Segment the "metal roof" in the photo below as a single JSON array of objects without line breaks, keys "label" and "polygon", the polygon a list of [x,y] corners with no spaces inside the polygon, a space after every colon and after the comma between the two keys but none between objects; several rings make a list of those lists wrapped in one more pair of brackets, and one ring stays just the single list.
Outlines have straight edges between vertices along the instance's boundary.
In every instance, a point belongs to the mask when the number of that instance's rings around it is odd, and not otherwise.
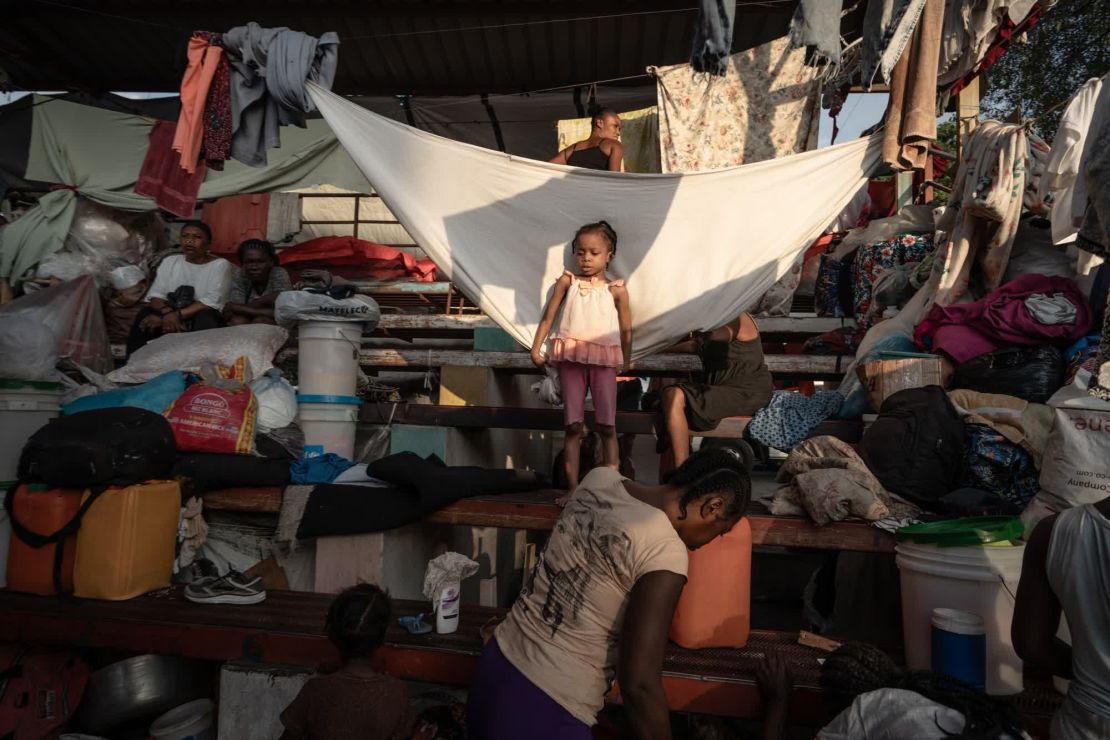
[{"label": "metal roof", "polygon": [[[0,65],[16,87],[32,90],[135,91],[174,91],[179,87],[188,37],[193,29],[223,31],[253,20],[264,26],[286,26],[315,35],[332,30],[340,35],[339,69],[334,89],[341,94],[386,95],[452,95],[515,93],[642,75],[646,66],[682,63],[689,57],[698,0],[291,0],[24,0],[6,4],[0,24]],[[738,0],[734,50],[750,48],[785,34],[797,0]],[[644,77],[629,84],[645,84]]]}]

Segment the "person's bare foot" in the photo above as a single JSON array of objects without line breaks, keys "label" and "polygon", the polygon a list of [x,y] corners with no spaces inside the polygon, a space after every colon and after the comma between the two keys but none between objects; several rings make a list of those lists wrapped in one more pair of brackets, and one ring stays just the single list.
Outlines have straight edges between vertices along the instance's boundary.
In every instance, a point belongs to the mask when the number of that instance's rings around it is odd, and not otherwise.
[{"label": "person's bare foot", "polygon": [[569,501],[572,495],[572,492],[567,492],[555,498],[555,504],[561,508],[564,508]]}]

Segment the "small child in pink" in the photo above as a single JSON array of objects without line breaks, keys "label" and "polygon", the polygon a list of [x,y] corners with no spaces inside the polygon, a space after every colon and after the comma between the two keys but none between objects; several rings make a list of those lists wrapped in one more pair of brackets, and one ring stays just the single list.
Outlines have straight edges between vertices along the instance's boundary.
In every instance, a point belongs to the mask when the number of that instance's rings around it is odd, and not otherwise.
[{"label": "small child in pink", "polygon": [[[531,352],[533,362],[539,367],[550,361],[558,370],[564,404],[565,438],[564,461],[569,491],[557,501],[562,506],[578,486],[581,442],[586,433],[584,407],[587,389],[592,395],[598,431],[603,443],[604,464],[615,469],[619,467],[619,448],[615,425],[618,368],[631,368],[631,320],[628,293],[623,280],[608,281],[605,272],[616,251],[617,235],[606,221],[582,225],[571,242],[578,273],[565,272],[557,281],[536,333]],[[546,359],[542,350],[561,306],[562,311]]]}]

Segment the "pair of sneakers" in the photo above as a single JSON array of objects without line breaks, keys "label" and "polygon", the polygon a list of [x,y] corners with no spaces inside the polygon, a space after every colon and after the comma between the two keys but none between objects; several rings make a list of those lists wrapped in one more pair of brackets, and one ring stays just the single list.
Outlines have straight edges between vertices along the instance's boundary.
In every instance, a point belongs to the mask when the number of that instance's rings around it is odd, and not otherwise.
[{"label": "pair of sneakers", "polygon": [[265,600],[266,594],[261,577],[250,577],[233,570],[222,576],[214,575],[202,577],[186,585],[184,591],[185,597],[192,602],[208,604],[228,604],[247,605],[260,603]]}]

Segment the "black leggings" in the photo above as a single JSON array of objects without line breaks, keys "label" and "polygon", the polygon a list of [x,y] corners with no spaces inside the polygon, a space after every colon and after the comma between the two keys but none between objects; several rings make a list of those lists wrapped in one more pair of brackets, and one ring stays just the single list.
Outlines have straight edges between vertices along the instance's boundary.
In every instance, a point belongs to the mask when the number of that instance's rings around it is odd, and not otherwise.
[{"label": "black leggings", "polygon": [[[163,335],[161,327],[148,331],[144,330],[140,327],[141,323],[147,316],[158,315],[158,311],[149,306],[138,313],[130,331],[127,342],[127,353],[128,357],[151,340]],[[184,321],[184,331],[197,331],[225,327],[226,323],[221,313],[211,308],[206,308]]]}]

